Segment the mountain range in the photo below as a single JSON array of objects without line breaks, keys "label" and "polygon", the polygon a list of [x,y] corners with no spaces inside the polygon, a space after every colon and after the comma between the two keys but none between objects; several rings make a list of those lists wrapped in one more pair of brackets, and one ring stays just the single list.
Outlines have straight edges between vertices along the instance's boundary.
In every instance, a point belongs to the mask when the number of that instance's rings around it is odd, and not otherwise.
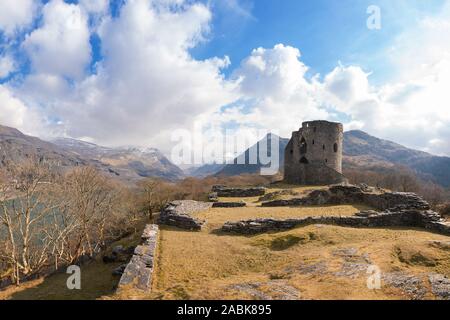
[{"label": "mountain range", "polygon": [[[157,177],[172,181],[178,180],[187,176],[202,177],[213,175],[224,176],[259,173],[262,166],[259,157],[256,164],[237,164],[241,163],[249,163],[250,154],[254,151],[258,154],[259,146],[266,144],[270,156],[270,139],[274,136],[269,134],[257,144],[252,146],[234,160],[233,164],[208,164],[198,167],[194,167],[184,171],[175,165],[157,149],[151,148],[122,147],[118,148],[105,147],[83,141],[67,138],[58,138],[51,141],[45,141],[38,138],[26,135],[16,129],[0,125],[0,166],[12,162],[17,162],[22,159],[32,157],[43,158],[55,162],[64,169],[79,166],[88,165],[93,166],[113,177],[118,178],[124,181],[133,182],[145,177]],[[407,148],[399,144],[374,137],[362,131],[355,130],[344,133],[343,169],[378,170],[394,169],[400,165],[415,171],[421,178],[435,182],[445,187],[450,187],[450,158],[432,155],[428,153]],[[290,139],[279,138],[280,169],[282,169],[284,160],[284,150]]]},{"label": "mountain range", "polygon": [[182,170],[170,162],[159,150],[151,148],[143,149],[132,147],[112,148],[100,146],[90,143],[78,140],[65,138],[60,138],[49,141],[44,141],[38,138],[26,135],[16,129],[0,125],[0,166],[9,163],[16,163],[23,159],[32,157],[40,159],[45,159],[59,165],[63,170],[78,166],[93,166],[113,177],[129,182],[136,181],[144,177],[156,177],[174,181],[183,178],[184,174]]}]

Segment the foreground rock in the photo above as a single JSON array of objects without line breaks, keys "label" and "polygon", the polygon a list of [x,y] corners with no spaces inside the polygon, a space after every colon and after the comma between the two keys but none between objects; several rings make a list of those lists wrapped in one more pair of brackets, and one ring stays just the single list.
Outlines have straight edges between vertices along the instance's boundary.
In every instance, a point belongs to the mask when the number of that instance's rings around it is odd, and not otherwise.
[{"label": "foreground rock", "polygon": [[[145,291],[147,292],[151,290],[152,282],[152,277],[158,240],[159,229],[157,225],[147,225],[142,236],[143,243],[136,248],[130,262],[128,264],[123,271],[118,287],[118,290],[129,289]],[[113,272],[119,273],[122,270],[118,269]]]},{"label": "foreground rock", "polygon": [[158,222],[161,225],[165,225],[174,226],[183,229],[194,231],[200,231],[205,221],[197,219],[191,216],[193,213],[211,208],[212,203],[194,201],[192,200],[181,200],[179,201],[174,201],[170,203],[161,211],[160,216]]}]

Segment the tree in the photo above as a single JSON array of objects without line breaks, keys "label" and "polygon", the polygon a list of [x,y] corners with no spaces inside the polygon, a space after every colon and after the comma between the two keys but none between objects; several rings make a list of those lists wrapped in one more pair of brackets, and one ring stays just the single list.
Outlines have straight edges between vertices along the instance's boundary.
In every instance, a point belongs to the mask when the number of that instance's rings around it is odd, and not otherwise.
[{"label": "tree", "polygon": [[2,227],[0,234],[6,234],[6,248],[2,256],[11,266],[13,270],[13,278],[18,285],[22,274],[26,276],[41,269],[49,260],[48,250],[52,243],[45,242],[45,235],[44,231],[46,218],[59,206],[47,201],[48,196],[54,191],[53,184],[56,176],[51,172],[49,164],[31,159],[21,164],[12,166],[8,172],[3,171],[0,192],[0,223]]}]

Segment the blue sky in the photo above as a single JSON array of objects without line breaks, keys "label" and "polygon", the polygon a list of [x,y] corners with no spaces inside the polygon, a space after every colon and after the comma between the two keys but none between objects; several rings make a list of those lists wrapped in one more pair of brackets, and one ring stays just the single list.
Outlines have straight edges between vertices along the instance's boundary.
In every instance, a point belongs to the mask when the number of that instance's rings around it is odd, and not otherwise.
[{"label": "blue sky", "polygon": [[[450,98],[447,87],[450,80],[450,2],[443,0],[317,0],[313,1],[282,0],[1,0],[0,5],[0,123],[16,127],[27,133],[49,138],[62,135],[108,145],[130,144],[163,148],[166,153],[171,149],[171,132],[179,128],[191,128],[194,123],[203,121],[209,131],[214,125],[219,130],[233,129],[239,135],[245,135],[245,129],[256,127],[278,132],[286,138],[306,120],[323,119],[343,122],[346,129],[357,129],[419,149],[439,154],[450,155],[450,110],[446,103]],[[381,9],[381,30],[368,30],[366,23],[369,16],[367,10],[373,4]]]},{"label": "blue sky", "polygon": [[[243,1],[240,5],[245,14],[225,5],[220,0],[211,2],[214,18],[209,40],[191,51],[194,56],[200,59],[216,56],[229,55],[234,67],[251,52],[253,48],[262,47],[269,48],[280,43],[300,48],[303,60],[311,69],[311,73],[325,74],[331,71],[339,61],[345,65],[352,64],[361,66],[366,70],[374,72],[373,77],[378,81],[384,81],[390,74],[391,67],[381,52],[392,43],[393,39],[404,30],[414,25],[424,16],[439,12],[446,0],[421,1],[417,0],[390,0],[386,1],[368,0],[343,0],[337,1],[323,0],[307,1],[289,0],[277,1],[269,0]],[[370,5],[378,5],[382,11],[382,29],[370,31],[365,25],[369,15],[365,12]]]}]

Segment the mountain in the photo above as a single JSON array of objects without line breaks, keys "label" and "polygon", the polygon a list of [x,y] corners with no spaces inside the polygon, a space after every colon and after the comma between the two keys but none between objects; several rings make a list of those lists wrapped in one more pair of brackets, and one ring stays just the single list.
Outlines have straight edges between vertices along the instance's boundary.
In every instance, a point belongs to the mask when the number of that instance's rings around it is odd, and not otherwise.
[{"label": "mountain", "polygon": [[[269,134],[259,142],[252,146],[234,160],[234,164],[227,164],[220,170],[215,174],[218,175],[231,176],[235,175],[244,174],[259,174],[262,167],[268,167],[261,164],[262,161],[259,156],[259,151],[261,146],[267,146],[267,153],[270,157],[271,153],[271,140],[273,136],[279,139],[279,168],[282,168],[284,161],[284,151],[290,139],[281,138],[273,134]],[[257,155],[257,159],[256,164],[249,164],[250,155],[254,155],[253,154]]]},{"label": "mountain", "polygon": [[[399,144],[386,140],[380,139],[358,130],[344,132],[343,161],[343,169],[356,169],[380,171],[393,170],[400,165],[408,168],[416,172],[421,178],[433,181],[445,187],[450,187],[450,158],[435,156],[428,153],[407,148]],[[261,165],[237,164],[237,157],[232,164],[225,165],[213,174],[220,175],[231,176],[246,173],[251,174],[260,172]],[[280,138],[279,153],[280,151],[280,168],[283,169],[284,157],[284,150],[290,139]],[[245,157],[248,164],[248,155],[250,151],[258,150],[256,144],[239,156],[240,158]],[[267,144],[267,137],[260,141]],[[199,168],[196,170],[203,170]]]},{"label": "mountain", "polygon": [[73,139],[61,138],[56,139],[50,142],[44,141],[38,138],[26,135],[16,129],[0,125],[0,167],[10,163],[17,163],[24,159],[34,157],[50,161],[55,162],[64,170],[79,166],[93,166],[113,177],[126,181],[135,181],[143,177],[154,177],[163,178],[169,180],[177,180],[184,176],[182,170],[173,164],[159,151],[151,148],[145,149],[140,149],[131,147],[123,148],[110,148],[100,146],[90,143]]},{"label": "mountain", "polygon": [[216,174],[218,172],[224,168],[226,164],[218,164],[214,163],[212,164],[207,164],[200,166],[191,167],[191,168],[185,170],[185,174],[188,176],[196,177],[201,178]]},{"label": "mountain", "polygon": [[34,137],[28,136],[16,129],[0,125],[0,165],[5,165],[8,163],[16,163],[26,158],[36,157],[39,159],[44,159],[57,163],[62,167],[71,167],[81,165],[87,165],[91,163],[85,159],[72,152],[64,150],[53,144]]},{"label": "mountain", "polygon": [[129,180],[135,180],[144,177],[155,177],[170,180],[177,180],[183,178],[184,174],[182,170],[172,163],[158,150],[153,148],[142,148],[131,147],[111,148],[100,146],[95,144],[73,139],[65,138],[59,138],[51,141],[64,150],[73,152],[81,157],[98,161],[110,167],[119,175]]},{"label": "mountain", "polygon": [[401,165],[409,168],[413,170],[422,178],[431,180],[445,187],[450,187],[450,158],[437,156],[421,151],[410,149],[396,143],[374,137],[362,131],[356,130],[344,133],[344,162],[343,164],[345,168],[388,168],[397,165]]}]

